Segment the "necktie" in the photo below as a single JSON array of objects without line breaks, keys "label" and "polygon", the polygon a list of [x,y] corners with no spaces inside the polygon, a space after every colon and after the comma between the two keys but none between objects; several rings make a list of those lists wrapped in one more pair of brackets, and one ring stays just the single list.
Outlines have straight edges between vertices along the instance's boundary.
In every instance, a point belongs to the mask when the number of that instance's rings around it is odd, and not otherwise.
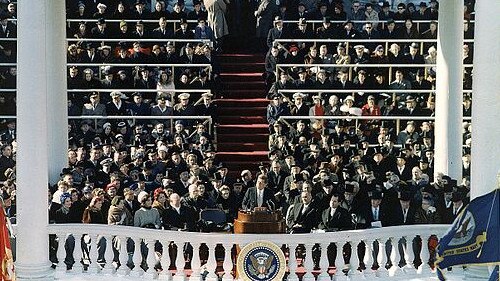
[{"label": "necktie", "polygon": [[257,194],[257,203],[258,207],[262,207],[263,203],[263,200],[262,191],[259,191]]},{"label": "necktie", "polygon": [[374,210],[374,220],[377,221],[378,221],[378,210],[376,207]]}]

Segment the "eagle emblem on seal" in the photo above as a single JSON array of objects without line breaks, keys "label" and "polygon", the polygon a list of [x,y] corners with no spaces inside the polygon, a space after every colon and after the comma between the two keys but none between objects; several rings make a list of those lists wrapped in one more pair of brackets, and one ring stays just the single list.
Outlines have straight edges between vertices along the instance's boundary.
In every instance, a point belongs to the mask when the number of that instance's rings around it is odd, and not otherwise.
[{"label": "eagle emblem on seal", "polygon": [[268,273],[273,272],[274,272],[276,265],[273,265],[273,262],[274,256],[267,256],[269,257],[259,256],[261,257],[250,256],[251,264],[250,268],[249,269],[253,275],[257,276],[258,278],[263,279],[268,278],[270,274]]}]

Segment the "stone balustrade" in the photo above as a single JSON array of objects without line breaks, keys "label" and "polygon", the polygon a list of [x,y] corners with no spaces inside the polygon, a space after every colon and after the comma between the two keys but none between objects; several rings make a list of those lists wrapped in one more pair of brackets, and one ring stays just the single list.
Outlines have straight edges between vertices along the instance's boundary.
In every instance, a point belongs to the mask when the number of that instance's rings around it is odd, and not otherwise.
[{"label": "stone balustrade", "polygon": [[[58,274],[89,274],[137,277],[143,279],[178,280],[239,280],[236,271],[236,253],[247,244],[259,240],[273,242],[283,250],[287,259],[287,280],[354,280],[372,278],[387,280],[405,275],[412,277],[425,277],[431,275],[434,250],[438,238],[446,232],[448,225],[418,225],[324,233],[296,234],[247,234],[201,233],[145,229],[132,227],[101,225],[66,224],[48,226],[49,233],[57,237],[59,247],[53,250],[58,258],[54,265]],[[75,262],[72,267],[65,266],[73,257]],[[72,257],[68,253],[74,248]]]}]

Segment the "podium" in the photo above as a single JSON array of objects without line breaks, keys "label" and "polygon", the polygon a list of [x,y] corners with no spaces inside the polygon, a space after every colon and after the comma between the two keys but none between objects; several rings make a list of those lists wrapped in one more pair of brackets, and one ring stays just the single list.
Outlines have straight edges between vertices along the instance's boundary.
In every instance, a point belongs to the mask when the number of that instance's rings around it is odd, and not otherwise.
[{"label": "podium", "polygon": [[286,233],[286,224],[281,212],[282,211],[267,211],[267,209],[259,209],[257,208],[252,211],[245,211],[239,210],[237,220],[236,218],[234,222],[234,234],[265,234]]}]

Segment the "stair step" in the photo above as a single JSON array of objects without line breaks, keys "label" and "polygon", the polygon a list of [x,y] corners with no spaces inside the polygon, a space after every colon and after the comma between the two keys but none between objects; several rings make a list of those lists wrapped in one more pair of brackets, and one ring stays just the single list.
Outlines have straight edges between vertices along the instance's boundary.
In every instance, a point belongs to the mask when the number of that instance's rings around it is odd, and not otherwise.
[{"label": "stair step", "polygon": [[269,135],[267,130],[266,133],[256,134],[237,134],[225,133],[221,134],[218,130],[218,136],[217,138],[218,144],[230,142],[235,142],[233,141],[237,139],[238,141],[245,142],[267,142],[269,138]]},{"label": "stair step", "polygon": [[242,98],[247,98],[251,99],[258,98],[262,98],[266,96],[266,94],[263,88],[258,88],[260,89],[233,89],[224,91],[221,95],[224,99],[229,98],[239,99]]},{"label": "stair step", "polygon": [[219,125],[217,128],[217,132],[219,136],[225,134],[268,134],[269,130],[269,126],[266,124],[253,124],[249,125],[245,124],[228,124],[226,125]]},{"label": "stair step", "polygon": [[238,106],[239,107],[255,107],[253,106],[262,107],[266,106],[266,108],[270,101],[264,98],[226,98],[224,99],[220,99],[215,102],[221,107],[227,106],[230,107]]},{"label": "stair step", "polygon": [[257,163],[261,161],[268,161],[268,152],[267,150],[265,151],[241,152],[217,152],[216,155],[216,159],[220,161],[222,161],[229,167],[233,167],[225,162],[228,162],[226,161],[234,162],[232,161],[237,161],[251,163]]},{"label": "stair step", "polygon": [[224,63],[223,67],[223,71],[229,73],[252,72],[258,72],[263,73],[265,68],[265,63],[263,62],[252,62],[250,63]]},{"label": "stair step", "polygon": [[220,77],[222,78],[225,83],[230,82],[243,82],[247,83],[251,81],[263,81],[262,73],[256,72],[247,72],[243,73],[221,73]]},{"label": "stair step", "polygon": [[266,117],[262,116],[219,116],[219,123],[224,124],[267,124],[267,122]]},{"label": "stair step", "polygon": [[219,62],[224,65],[226,63],[264,63],[266,57],[262,54],[223,54],[218,56]]},{"label": "stair step", "polygon": [[229,172],[230,173],[234,173],[237,177],[232,176],[234,177],[232,178],[239,178],[239,174],[240,175],[242,170],[250,170],[255,177],[256,170],[257,172],[259,169],[260,162],[263,162],[268,163],[268,160],[265,161],[256,162],[234,161],[225,161],[224,164],[231,168]]},{"label": "stair step", "polygon": [[249,81],[244,83],[241,81],[230,81],[224,82],[224,83],[226,87],[229,91],[238,90],[261,90],[263,93],[266,85],[262,79],[259,81]]},{"label": "stair step", "polygon": [[[219,153],[220,152],[242,152],[246,151],[249,152],[260,151],[264,151],[268,149],[268,145],[267,142],[259,142],[255,143],[251,142],[247,143],[241,142],[234,142],[228,143],[230,142],[226,143],[219,143],[217,148]],[[236,141],[238,140],[234,140],[232,141]]]},{"label": "stair step", "polygon": [[218,110],[218,115],[221,116],[234,116],[234,114],[237,114],[241,116],[264,116],[266,113],[266,107],[219,107]]}]

